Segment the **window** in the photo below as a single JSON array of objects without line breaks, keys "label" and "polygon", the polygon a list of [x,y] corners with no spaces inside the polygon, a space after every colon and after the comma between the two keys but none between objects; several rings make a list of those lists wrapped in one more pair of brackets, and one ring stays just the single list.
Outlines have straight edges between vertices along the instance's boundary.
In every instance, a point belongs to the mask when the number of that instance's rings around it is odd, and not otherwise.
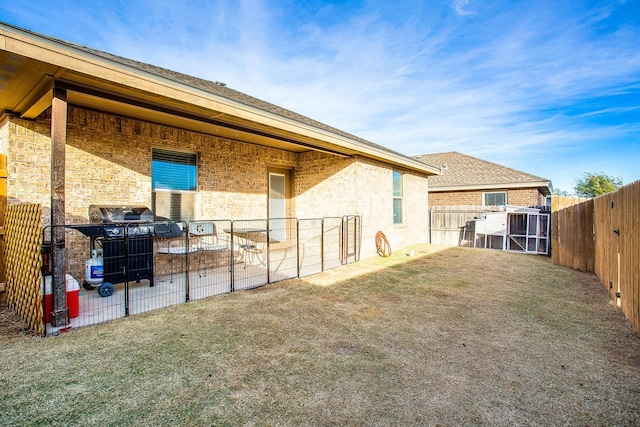
[{"label": "window", "polygon": [[152,149],[152,208],[155,215],[165,217],[175,221],[186,221],[193,220],[195,210],[194,201],[197,188],[197,174],[196,155],[191,153],[176,152],[162,149]]},{"label": "window", "polygon": [[506,192],[493,192],[489,193],[483,193],[483,205],[488,206],[505,206],[507,203],[507,196]]},{"label": "window", "polygon": [[393,224],[403,224],[403,177],[401,173],[397,171],[393,171]]}]

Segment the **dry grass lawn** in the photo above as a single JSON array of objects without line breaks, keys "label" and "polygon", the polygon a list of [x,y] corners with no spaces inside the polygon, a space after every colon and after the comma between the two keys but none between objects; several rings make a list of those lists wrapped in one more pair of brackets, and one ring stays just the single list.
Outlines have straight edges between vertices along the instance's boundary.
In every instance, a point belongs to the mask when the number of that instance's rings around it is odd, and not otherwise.
[{"label": "dry grass lawn", "polygon": [[405,250],[390,257],[369,259],[304,279],[289,280],[255,290],[214,297],[44,339],[13,333],[5,333],[0,351],[0,425],[132,425],[143,426],[176,425],[574,425],[638,425],[640,421],[640,336],[614,307],[595,276],[552,265],[548,258],[468,248],[437,248],[426,246],[415,247],[416,257],[408,257]]}]

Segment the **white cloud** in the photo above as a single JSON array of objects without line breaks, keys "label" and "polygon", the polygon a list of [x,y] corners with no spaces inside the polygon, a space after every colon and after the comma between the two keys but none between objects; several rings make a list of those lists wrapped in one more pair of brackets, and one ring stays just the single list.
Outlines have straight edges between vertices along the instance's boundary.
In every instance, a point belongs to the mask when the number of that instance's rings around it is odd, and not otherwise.
[{"label": "white cloud", "polygon": [[[456,150],[494,161],[509,161],[508,165],[545,177],[545,170],[557,176],[574,171],[549,160],[553,156],[594,168],[582,155],[592,143],[638,139],[640,121],[605,123],[608,117],[632,116],[639,104],[614,105],[607,99],[640,93],[640,52],[636,46],[640,33],[632,20],[611,24],[617,7],[630,7],[611,2],[592,9],[558,3],[551,9],[532,2],[504,2],[483,4],[481,13],[466,0],[458,0],[445,5],[417,0],[401,0],[397,3],[366,1],[360,10],[351,3],[302,8],[297,1],[244,1],[239,3],[229,1],[188,3],[177,1],[137,2],[100,11],[78,2],[72,15],[74,22],[66,21],[64,6],[49,21],[40,15],[37,31],[53,35],[62,28],[82,30],[81,39],[65,38],[118,54],[212,80],[222,81],[235,89],[295,111],[406,154]],[[640,162],[637,154],[628,153],[618,162],[623,170],[630,161]],[[527,165],[536,165],[541,170],[530,170]],[[472,14],[475,19],[458,19]]]},{"label": "white cloud", "polygon": [[454,0],[453,4],[452,6],[457,15],[461,16],[474,15],[478,13],[475,11],[470,11],[464,9],[468,5],[469,1],[470,0]]}]

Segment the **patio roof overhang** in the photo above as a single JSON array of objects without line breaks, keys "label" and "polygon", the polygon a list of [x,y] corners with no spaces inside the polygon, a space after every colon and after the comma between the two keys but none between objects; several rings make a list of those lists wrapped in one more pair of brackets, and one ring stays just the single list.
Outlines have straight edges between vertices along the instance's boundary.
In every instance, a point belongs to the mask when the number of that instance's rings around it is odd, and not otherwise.
[{"label": "patio roof overhang", "polygon": [[191,85],[166,78],[103,56],[98,56],[84,49],[5,24],[0,24],[0,111],[26,119],[34,119],[51,106],[54,88],[65,89],[68,105],[104,112],[121,116],[299,153],[314,150],[341,156],[360,156],[385,162],[394,166],[431,175],[439,175],[439,169],[380,146],[320,127],[220,96]]}]

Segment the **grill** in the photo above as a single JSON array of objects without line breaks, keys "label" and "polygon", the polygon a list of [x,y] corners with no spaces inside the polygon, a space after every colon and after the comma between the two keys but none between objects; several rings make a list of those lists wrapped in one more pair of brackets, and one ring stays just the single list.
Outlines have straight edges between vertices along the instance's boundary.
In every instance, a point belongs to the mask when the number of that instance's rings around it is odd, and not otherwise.
[{"label": "grill", "polygon": [[[90,205],[89,210],[90,224],[71,227],[90,237],[91,260],[87,261],[87,271],[93,266],[99,266],[98,260],[103,262],[101,284],[90,281],[87,273],[83,286],[87,290],[98,288],[99,294],[104,297],[110,296],[114,291],[114,284],[132,281],[140,282],[145,279],[149,279],[149,286],[153,286],[153,256],[154,214],[145,206],[106,206]],[[98,256],[101,249],[102,259]]]}]

